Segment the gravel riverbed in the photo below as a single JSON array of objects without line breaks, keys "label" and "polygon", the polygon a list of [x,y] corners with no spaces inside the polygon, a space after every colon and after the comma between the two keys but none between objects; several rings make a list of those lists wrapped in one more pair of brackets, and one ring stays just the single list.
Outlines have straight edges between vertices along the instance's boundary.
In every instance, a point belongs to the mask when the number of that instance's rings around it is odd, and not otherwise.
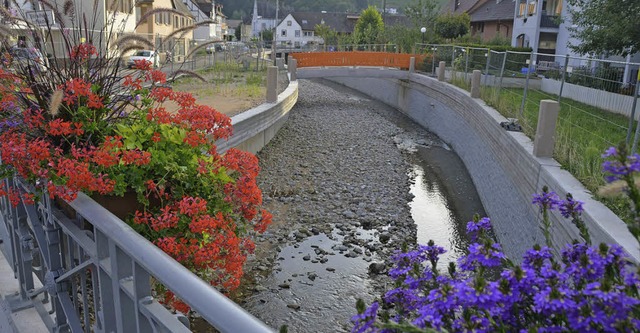
[{"label": "gravel riverbed", "polygon": [[384,105],[361,96],[334,84],[330,86],[301,79],[299,99],[291,113],[287,124],[259,155],[261,170],[259,181],[266,207],[274,214],[274,223],[257,241],[256,255],[246,265],[246,281],[237,297],[243,307],[274,328],[287,325],[290,332],[344,332],[350,330],[350,318],[355,312],[355,302],[359,297],[370,303],[390,282],[386,276],[389,255],[405,242],[415,243],[416,229],[408,204],[413,197],[409,190],[411,182],[406,154],[415,150],[415,146],[442,145],[437,138],[424,130],[406,131],[389,120],[395,111]]}]

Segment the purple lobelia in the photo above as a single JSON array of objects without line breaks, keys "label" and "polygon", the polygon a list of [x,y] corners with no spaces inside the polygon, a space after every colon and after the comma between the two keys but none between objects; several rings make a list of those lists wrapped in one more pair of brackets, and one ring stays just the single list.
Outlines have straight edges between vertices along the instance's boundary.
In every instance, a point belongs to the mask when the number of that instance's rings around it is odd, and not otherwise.
[{"label": "purple lobelia", "polygon": [[[579,229],[582,240],[568,245],[556,257],[550,246],[535,246],[524,254],[520,265],[515,265],[505,257],[499,245],[491,238],[489,218],[476,218],[467,224],[467,231],[473,242],[469,247],[468,254],[458,260],[458,265],[450,264],[447,274],[442,274],[437,267],[438,256],[445,252],[431,241],[426,245],[396,253],[391,259],[395,266],[389,273],[395,281],[395,288],[387,292],[380,303],[376,302],[367,308],[359,301],[358,315],[352,318],[355,325],[352,332],[430,332],[437,331],[462,332],[640,332],[640,282],[638,266],[631,261],[620,246],[610,245],[591,246],[588,231],[582,219],[583,204],[568,194],[564,201],[546,188],[532,200],[546,216],[551,210],[558,210],[562,216],[572,221]],[[619,149],[611,148],[605,155],[619,157]]]}]

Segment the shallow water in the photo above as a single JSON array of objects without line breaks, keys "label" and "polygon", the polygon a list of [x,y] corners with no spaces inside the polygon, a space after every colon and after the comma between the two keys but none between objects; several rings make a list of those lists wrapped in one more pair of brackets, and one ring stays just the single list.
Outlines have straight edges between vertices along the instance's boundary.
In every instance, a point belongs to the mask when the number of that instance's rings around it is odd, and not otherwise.
[{"label": "shallow water", "polygon": [[[375,229],[367,230],[353,220],[340,219],[332,222],[330,230],[323,230],[303,238],[297,238],[294,230],[278,241],[281,247],[274,247],[278,252],[274,264],[260,276],[256,276],[256,285],[243,300],[242,306],[254,315],[276,329],[287,324],[289,332],[349,332],[351,328],[349,319],[355,312],[355,301],[360,298],[369,304],[391,285],[389,280],[368,273],[370,263],[381,263],[385,259],[378,256],[377,251],[367,251],[372,246],[386,246],[379,241],[381,233],[393,234],[399,231],[389,226],[379,226]],[[449,250],[441,259],[440,269],[446,269],[447,261],[454,261],[463,254],[468,242],[464,231],[467,223],[475,213],[483,215],[484,211],[476,190],[462,161],[449,147],[433,134],[423,129],[405,116],[381,103],[372,103],[368,97],[354,92],[347,98],[357,102],[363,101],[368,106],[375,105],[375,112],[399,128],[398,134],[393,138],[398,148],[406,152],[403,156],[412,182],[409,190],[413,198],[406,200],[417,228],[417,242],[424,244],[430,239]],[[292,201],[286,204],[290,208],[310,209],[309,203]],[[349,88],[329,83],[329,87],[343,93]],[[199,326],[194,328],[197,332],[210,332]],[[340,200],[341,196],[337,194],[331,200]]]}]

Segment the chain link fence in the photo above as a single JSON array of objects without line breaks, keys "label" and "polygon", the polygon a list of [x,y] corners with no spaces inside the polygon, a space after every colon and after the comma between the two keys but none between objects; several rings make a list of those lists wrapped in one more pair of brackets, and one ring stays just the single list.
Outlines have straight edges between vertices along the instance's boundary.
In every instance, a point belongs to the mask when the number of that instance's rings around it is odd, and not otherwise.
[{"label": "chain link fence", "polygon": [[427,55],[424,61],[417,69],[435,77],[439,62],[444,61],[446,66],[445,76],[446,80],[464,89],[470,90],[471,73],[475,70],[481,70],[481,96],[484,101],[498,110],[502,115],[521,126],[523,132],[531,138],[535,137],[540,101],[544,99],[558,101],[561,108],[557,126],[557,135],[554,157],[590,189],[595,189],[602,181],[601,166],[602,160],[600,156],[606,148],[625,142],[635,153],[640,137],[640,129],[637,125],[640,111],[638,105],[638,88],[640,64],[588,58],[552,55],[542,53],[509,51],[499,52],[486,48],[469,47],[452,45],[416,44],[416,53]]}]

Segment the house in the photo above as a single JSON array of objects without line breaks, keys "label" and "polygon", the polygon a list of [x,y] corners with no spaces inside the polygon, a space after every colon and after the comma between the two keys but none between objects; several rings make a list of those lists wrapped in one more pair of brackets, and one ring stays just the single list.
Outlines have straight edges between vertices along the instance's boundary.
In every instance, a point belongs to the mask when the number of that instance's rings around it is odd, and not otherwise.
[{"label": "house", "polygon": [[[9,12],[16,13],[49,33],[44,40],[37,40],[38,36],[31,34],[31,28],[20,22],[3,20],[2,24],[12,30],[13,36],[9,37],[8,42],[33,47],[37,47],[54,58],[69,58],[68,50],[64,45],[62,33],[71,34],[74,26],[78,26],[77,22],[71,25],[71,21],[82,15],[92,19],[86,23],[91,25],[91,30],[83,30],[81,34],[86,40],[91,42],[105,54],[115,50],[115,39],[122,33],[133,33],[137,22],[132,14],[134,0],[98,0],[95,7],[75,5],[76,12],[75,16],[67,15],[56,17],[51,9],[49,9],[39,1],[3,1],[2,6]],[[63,8],[65,1],[61,0],[52,0],[52,5]],[[105,50],[108,45],[111,49]],[[63,22],[56,21],[59,19],[63,20]]]},{"label": "house", "polygon": [[514,18],[513,14],[515,5],[514,1],[510,0],[480,0],[467,11],[471,17],[471,35],[480,37],[482,41],[488,41],[500,37],[510,40],[513,32],[513,24]]},{"label": "house", "polygon": [[241,36],[240,40],[244,42],[249,42],[253,37],[254,39],[253,32],[253,17],[251,16],[245,16],[247,17],[243,17],[241,26],[240,27],[241,31],[240,36]]},{"label": "house", "polygon": [[[359,18],[359,14],[353,13],[344,13],[326,12],[294,12],[289,14],[280,22],[276,28],[276,41],[277,45],[297,48],[306,46],[312,44],[324,44],[324,40],[320,37],[315,35],[315,27],[318,25],[325,25],[336,32],[339,35],[348,35],[352,33]],[[385,18],[386,24],[391,26],[400,24],[409,26],[410,22],[406,16],[398,15],[387,15]]]},{"label": "house", "polygon": [[172,36],[171,35],[175,31],[194,24],[194,18],[189,9],[181,0],[139,0],[135,2],[136,8],[136,20],[138,20],[146,13],[151,10],[158,8],[172,8],[180,13],[169,13],[171,12],[158,13],[140,23],[136,29],[135,34],[144,36],[154,43],[156,49],[160,52],[171,51],[176,60],[180,61],[182,57],[188,54],[190,45],[193,39],[193,31],[191,30]]},{"label": "house", "polygon": [[500,36],[510,40],[513,33],[514,10],[515,4],[513,0],[450,0],[440,11],[456,14],[468,13],[471,18],[471,35],[480,37],[482,41],[488,41]]},{"label": "house", "polygon": [[[227,35],[225,36],[225,40],[234,40],[236,35],[236,29],[242,29],[242,20],[227,20],[227,24],[228,28],[227,31]],[[242,36],[242,34],[239,35]]]},{"label": "house", "polygon": [[317,12],[294,12],[286,16],[278,25],[276,29],[276,42],[278,45],[298,48],[310,44],[324,44],[323,38],[315,35],[315,27],[318,25],[326,25],[340,34],[351,34],[360,15],[356,14]]},{"label": "house", "polygon": [[211,23],[199,26],[193,31],[193,38],[195,42],[217,41],[221,41],[228,32],[226,17],[222,12],[223,4],[216,3],[215,0],[184,0],[185,5],[188,7],[196,23],[207,21],[208,20],[213,22]]}]

